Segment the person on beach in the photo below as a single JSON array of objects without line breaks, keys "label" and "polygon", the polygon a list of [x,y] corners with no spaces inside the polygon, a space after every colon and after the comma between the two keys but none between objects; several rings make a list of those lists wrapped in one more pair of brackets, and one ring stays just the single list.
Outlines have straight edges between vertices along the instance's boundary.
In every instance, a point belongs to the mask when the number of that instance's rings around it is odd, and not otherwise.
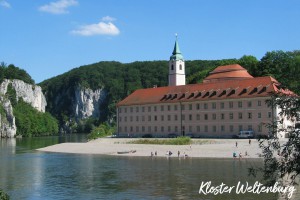
[{"label": "person on beach", "polygon": [[155,151],[155,156],[157,156],[157,151]]},{"label": "person on beach", "polygon": [[238,147],[238,142],[236,142],[236,147]]},{"label": "person on beach", "polygon": [[245,156],[248,156],[248,152],[246,150],[245,152]]},{"label": "person on beach", "polygon": [[178,158],[180,155],[180,151],[178,151]]},{"label": "person on beach", "polygon": [[251,145],[251,139],[249,139],[249,145]]}]

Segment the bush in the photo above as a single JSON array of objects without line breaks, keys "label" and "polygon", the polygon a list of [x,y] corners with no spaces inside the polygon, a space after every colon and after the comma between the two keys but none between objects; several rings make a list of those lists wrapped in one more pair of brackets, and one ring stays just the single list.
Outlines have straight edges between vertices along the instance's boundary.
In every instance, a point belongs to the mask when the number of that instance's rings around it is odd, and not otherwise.
[{"label": "bush", "polygon": [[94,127],[91,132],[92,133],[88,134],[88,139],[91,140],[104,137],[111,136],[112,136],[112,135],[115,131],[115,127],[112,127],[106,123],[102,123],[104,124],[100,124],[98,127]]},{"label": "bush", "polygon": [[9,200],[10,199],[8,195],[0,189],[0,200]]}]

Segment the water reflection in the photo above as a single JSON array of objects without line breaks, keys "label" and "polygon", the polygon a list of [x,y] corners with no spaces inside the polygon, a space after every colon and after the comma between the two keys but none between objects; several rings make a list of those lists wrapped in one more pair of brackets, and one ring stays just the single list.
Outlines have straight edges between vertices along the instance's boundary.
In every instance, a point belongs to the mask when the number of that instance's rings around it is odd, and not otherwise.
[{"label": "water reflection", "polygon": [[[116,199],[186,199],[219,200],[228,199],[263,200],[276,199],[278,195],[270,194],[262,194],[258,195],[254,194],[236,195],[235,193],[219,195],[215,196],[211,195],[203,196],[198,194],[199,188],[202,181],[212,181],[213,185],[220,185],[222,182],[228,185],[236,185],[239,181],[243,182],[247,181],[253,183],[259,179],[247,176],[247,169],[251,166],[262,166],[261,160],[252,160],[212,159],[170,158],[172,159],[151,157],[142,158],[118,157],[91,155],[61,154],[53,153],[44,153],[26,150],[26,148],[36,146],[35,142],[28,141],[20,143],[16,141],[14,146],[11,142],[3,144],[1,140],[1,147],[0,188],[2,188],[14,199]],[[48,142],[44,141],[43,144],[48,144],[50,138],[45,138]],[[13,148],[18,149],[15,155],[12,151]],[[4,153],[6,150],[9,154]]]}]

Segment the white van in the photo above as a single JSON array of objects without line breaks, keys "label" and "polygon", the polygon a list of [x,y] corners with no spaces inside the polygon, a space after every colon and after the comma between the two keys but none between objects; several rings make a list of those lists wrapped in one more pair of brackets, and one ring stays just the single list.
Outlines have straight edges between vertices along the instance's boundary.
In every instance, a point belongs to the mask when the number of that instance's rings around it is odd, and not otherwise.
[{"label": "white van", "polygon": [[238,138],[253,138],[254,136],[254,132],[251,130],[247,130],[249,131],[240,131],[238,135],[237,134]]}]

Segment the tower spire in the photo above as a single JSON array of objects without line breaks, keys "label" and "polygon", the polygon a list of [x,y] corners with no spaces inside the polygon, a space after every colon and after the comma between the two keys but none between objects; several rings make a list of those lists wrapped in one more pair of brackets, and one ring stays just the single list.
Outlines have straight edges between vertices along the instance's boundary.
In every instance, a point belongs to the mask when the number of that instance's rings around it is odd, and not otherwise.
[{"label": "tower spire", "polygon": [[172,53],[172,57],[171,55],[170,60],[183,60],[183,57],[180,51],[178,43],[178,35],[177,33],[175,34],[176,38],[174,48]]}]

